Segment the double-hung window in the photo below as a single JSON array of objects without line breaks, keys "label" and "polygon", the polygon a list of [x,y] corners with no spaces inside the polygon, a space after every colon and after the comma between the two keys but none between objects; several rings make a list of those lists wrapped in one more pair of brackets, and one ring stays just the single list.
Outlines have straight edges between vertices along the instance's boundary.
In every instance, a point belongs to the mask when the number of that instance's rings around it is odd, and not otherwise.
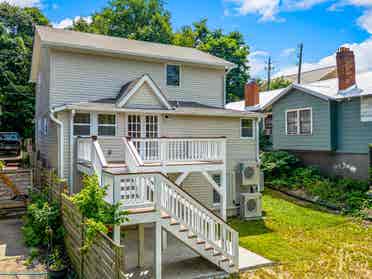
[{"label": "double-hung window", "polygon": [[264,121],[265,135],[269,136],[272,135],[272,121],[273,119],[272,114],[268,114],[265,118]]},{"label": "double-hung window", "polygon": [[180,65],[173,65],[167,64],[166,67],[166,82],[167,86],[180,86]]},{"label": "double-hung window", "polygon": [[241,138],[243,138],[252,139],[254,134],[254,121],[251,119],[241,119],[240,127],[241,129]]},{"label": "double-hung window", "polygon": [[73,124],[73,132],[74,136],[89,136],[91,133],[91,118],[90,113],[77,113],[74,115]]},{"label": "double-hung window", "polygon": [[101,136],[115,136],[116,134],[116,115],[114,114],[98,114],[98,135]]},{"label": "double-hung window", "polygon": [[311,108],[304,108],[302,109],[288,110],[286,113],[286,134],[289,135],[311,135],[312,133],[312,112]]}]

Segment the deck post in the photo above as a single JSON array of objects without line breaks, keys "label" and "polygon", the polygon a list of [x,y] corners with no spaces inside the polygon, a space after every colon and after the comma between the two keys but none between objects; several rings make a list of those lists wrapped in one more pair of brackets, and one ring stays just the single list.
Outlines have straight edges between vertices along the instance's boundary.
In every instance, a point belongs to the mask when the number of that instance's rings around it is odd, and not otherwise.
[{"label": "deck post", "polygon": [[157,279],[161,279],[162,269],[162,242],[162,229],[161,224],[158,220],[155,224],[155,242],[154,261],[154,278]]},{"label": "deck post", "polygon": [[138,267],[143,267],[144,265],[145,250],[144,245],[144,239],[145,235],[144,230],[144,224],[138,224]]},{"label": "deck post", "polygon": [[221,215],[222,219],[226,221],[227,219],[227,188],[226,190],[227,185],[226,181],[227,179],[226,172],[226,168],[224,168],[221,172]]},{"label": "deck post", "polygon": [[162,230],[162,250],[163,250],[167,249],[168,245],[166,244],[168,244],[167,237],[168,239],[167,235],[167,231],[166,230]]},{"label": "deck post", "polygon": [[120,242],[121,242],[120,239],[120,233],[121,229],[120,231],[121,226],[119,225],[114,225],[113,234],[114,242],[119,245],[121,245]]}]

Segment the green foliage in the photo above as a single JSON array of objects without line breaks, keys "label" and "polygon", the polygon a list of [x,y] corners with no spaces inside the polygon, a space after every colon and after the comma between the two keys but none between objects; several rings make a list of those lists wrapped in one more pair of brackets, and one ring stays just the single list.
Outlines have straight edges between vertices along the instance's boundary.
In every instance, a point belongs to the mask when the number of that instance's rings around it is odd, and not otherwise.
[{"label": "green foliage", "polygon": [[58,204],[54,202],[50,203],[48,201],[46,193],[31,193],[31,203],[27,206],[27,210],[26,214],[24,218],[24,225],[22,228],[24,238],[27,246],[35,247],[40,246],[46,246],[50,243],[56,244],[64,242],[63,241],[64,230],[61,224],[61,219],[60,210]]},{"label": "green foliage", "polygon": [[108,232],[108,228],[118,224],[120,224],[127,220],[127,212],[119,210],[120,204],[111,205],[104,200],[106,193],[107,187],[99,187],[98,178],[95,176],[84,176],[83,183],[84,187],[81,191],[70,198],[71,200],[77,207],[85,219],[86,228],[85,237],[85,244],[82,250],[85,251],[92,245],[94,239],[99,232],[107,234]]},{"label": "green foliage", "polygon": [[270,139],[270,136],[266,135],[264,129],[260,129],[260,130],[259,140],[260,150],[264,150],[264,151],[271,148],[272,147],[272,143]]},{"label": "green foliage", "polygon": [[248,70],[249,70],[248,63],[249,48],[245,43],[242,33],[235,31],[226,34],[220,29],[210,30],[207,25],[207,19],[202,20],[194,23],[190,26],[184,26],[174,35],[173,44],[182,46],[193,47],[209,53],[218,57],[222,58],[235,64],[236,68],[232,69],[228,74],[226,78],[226,82],[227,102],[236,101],[242,99],[244,94],[244,86],[249,77]]},{"label": "green foliage", "polygon": [[6,131],[17,131],[24,137],[31,137],[33,132],[34,105],[35,101],[34,86],[29,83],[33,37],[34,24],[44,25],[48,24],[48,20],[44,17],[38,8],[21,8],[4,3],[0,3],[0,102],[3,112],[1,116],[1,130]]},{"label": "green foliage", "polygon": [[262,164],[261,168],[265,175],[265,178],[270,180],[274,178],[288,177],[294,167],[298,166],[300,161],[297,157],[287,152],[283,151],[276,151],[272,152],[262,152],[260,156]]},{"label": "green foliage", "polygon": [[63,254],[60,248],[58,247],[57,247],[53,249],[51,254],[49,256],[49,260],[50,264],[49,265],[49,269],[53,271],[60,271],[66,268],[66,266],[65,262],[63,258]]},{"label": "green foliage", "polygon": [[113,0],[108,2],[107,6],[92,16],[92,23],[90,24],[83,20],[80,20],[74,23],[72,29],[79,31],[88,32],[139,40],[163,43],[170,43],[173,35],[170,19],[170,13],[164,8],[164,4],[162,0]]},{"label": "green foliage", "polygon": [[318,169],[310,167],[303,167],[300,161],[296,156],[284,151],[275,151],[271,152],[264,152],[261,156],[262,165],[261,169],[265,172],[265,181],[269,183],[274,187],[296,190],[297,189],[302,189],[311,196],[316,198],[320,201],[342,208],[346,213],[359,214],[363,208],[372,208],[372,202],[370,197],[365,193],[369,190],[368,182],[346,178],[328,178],[321,176]]},{"label": "green foliage", "polygon": [[260,89],[261,93],[263,91],[274,90],[278,89],[285,88],[292,84],[292,82],[291,81],[286,79],[283,77],[279,77],[272,79],[270,83],[270,88],[267,87],[267,81],[263,80],[259,80],[258,82]]},{"label": "green foliage", "polygon": [[5,166],[4,162],[0,160],[0,171],[2,171],[5,167]]}]

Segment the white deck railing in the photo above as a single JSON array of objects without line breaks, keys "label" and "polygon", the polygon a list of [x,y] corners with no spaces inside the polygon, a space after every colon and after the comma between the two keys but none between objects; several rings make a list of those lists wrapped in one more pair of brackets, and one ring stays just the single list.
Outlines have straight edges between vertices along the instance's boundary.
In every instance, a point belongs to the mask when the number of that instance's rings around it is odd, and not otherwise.
[{"label": "white deck railing", "polygon": [[77,160],[80,162],[90,162],[91,160],[91,152],[92,142],[92,138],[88,137],[90,138],[78,138],[77,141]]},{"label": "white deck railing", "polygon": [[137,206],[141,207],[151,205],[164,211],[183,226],[187,227],[193,234],[197,235],[198,239],[204,240],[211,244],[215,250],[222,253],[229,258],[232,263],[237,264],[238,258],[238,233],[233,229],[219,217],[163,175],[159,173],[153,174],[138,174],[120,175],[118,178],[120,182],[116,191],[120,196],[120,201],[124,209],[133,208],[133,206]]},{"label": "white deck railing", "polygon": [[175,162],[208,161],[223,161],[225,158],[225,152],[226,138],[167,138],[141,139],[133,138],[128,141],[132,142],[141,158],[142,162]]}]

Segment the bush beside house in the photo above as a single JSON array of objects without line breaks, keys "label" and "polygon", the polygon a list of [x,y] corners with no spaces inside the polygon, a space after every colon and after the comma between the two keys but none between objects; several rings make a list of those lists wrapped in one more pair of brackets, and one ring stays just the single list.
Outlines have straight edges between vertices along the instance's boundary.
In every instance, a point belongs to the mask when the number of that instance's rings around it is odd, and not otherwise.
[{"label": "bush beside house", "polygon": [[364,210],[372,208],[372,198],[366,194],[369,189],[368,181],[353,180],[348,178],[330,177],[326,177],[322,176],[317,168],[311,167],[305,167],[299,159],[294,155],[284,151],[273,151],[271,152],[263,152],[261,155],[262,165],[262,169],[265,175],[265,180],[268,185],[278,189],[293,192],[301,192],[312,200],[339,208],[345,213],[349,213],[355,215],[363,215]]}]

